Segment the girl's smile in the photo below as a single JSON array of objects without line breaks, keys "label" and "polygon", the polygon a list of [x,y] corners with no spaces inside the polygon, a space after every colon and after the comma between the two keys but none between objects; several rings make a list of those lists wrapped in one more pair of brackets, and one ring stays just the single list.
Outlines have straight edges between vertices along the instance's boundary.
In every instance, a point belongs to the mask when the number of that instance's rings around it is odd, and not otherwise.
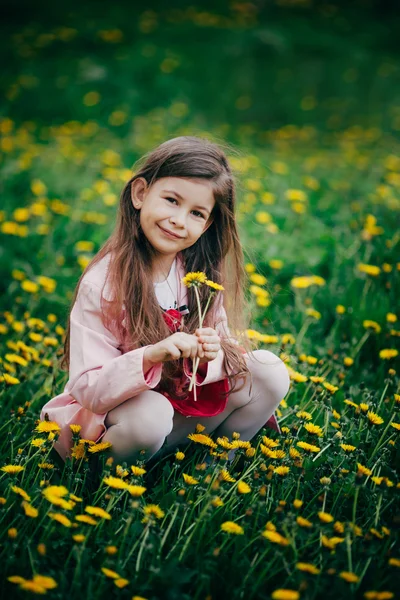
[{"label": "girl's smile", "polygon": [[168,237],[169,237],[173,239],[181,239],[185,236],[181,236],[177,234],[176,235],[171,232],[168,231],[163,228],[159,225],[158,226],[163,233]]}]

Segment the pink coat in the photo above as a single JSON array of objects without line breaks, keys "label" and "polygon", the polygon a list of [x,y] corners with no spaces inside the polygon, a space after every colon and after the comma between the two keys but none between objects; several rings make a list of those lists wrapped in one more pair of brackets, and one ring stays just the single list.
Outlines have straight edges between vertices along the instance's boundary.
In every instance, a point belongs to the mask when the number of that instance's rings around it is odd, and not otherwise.
[{"label": "pink coat", "polygon": [[[124,352],[122,343],[102,324],[100,301],[102,288],[106,278],[110,255],[107,255],[93,267],[82,279],[77,297],[71,312],[70,323],[70,356],[69,379],[63,392],[52,399],[43,406],[39,419],[44,420],[46,413],[50,421],[56,421],[62,430],[54,446],[64,461],[69,455],[72,443],[70,425],[77,424],[81,426],[81,437],[99,442],[106,430],[104,422],[108,412],[130,398],[146,390],[155,388],[161,380],[163,363],[157,364],[144,374],[143,369],[143,355],[148,345]],[[197,385],[204,385],[221,380],[227,376],[223,363],[223,350],[221,349],[215,359],[203,365],[205,376],[197,374]],[[188,304],[187,289],[180,281],[185,274],[183,261],[179,252],[177,263],[177,275],[181,304]],[[220,334],[229,335],[225,309],[220,301],[216,315],[216,329]],[[185,374],[190,377],[191,373],[191,363],[188,358],[183,360]],[[267,424],[279,431],[274,414]],[[108,299],[107,285],[104,290],[104,297]]]}]

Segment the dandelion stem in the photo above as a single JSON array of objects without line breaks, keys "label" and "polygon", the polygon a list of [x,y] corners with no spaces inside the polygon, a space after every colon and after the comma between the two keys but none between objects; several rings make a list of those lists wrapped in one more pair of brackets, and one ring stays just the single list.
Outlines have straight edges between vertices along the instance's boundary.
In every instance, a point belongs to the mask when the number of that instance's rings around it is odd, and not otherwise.
[{"label": "dandelion stem", "polygon": [[348,568],[351,573],[353,570],[352,566],[352,562],[351,543],[349,531],[346,535],[346,543],[348,562]]},{"label": "dandelion stem", "polygon": [[149,525],[147,525],[144,534],[143,539],[140,546],[136,562],[135,571],[139,573],[141,560],[144,549],[145,544],[147,539],[149,535],[150,530]]},{"label": "dandelion stem", "polygon": [[370,457],[370,461],[373,458],[380,448],[382,444],[381,443],[385,436],[387,431],[395,417],[395,415],[393,414],[390,419],[385,428],[378,442],[375,447],[375,448]]},{"label": "dandelion stem", "polygon": [[179,505],[177,505],[175,511],[165,532],[160,544],[160,551],[165,543],[170,531],[172,527],[176,517],[179,511]]},{"label": "dandelion stem", "polygon": [[312,463],[313,462],[324,452],[333,444],[331,443],[328,444],[312,459]]},{"label": "dandelion stem", "polygon": [[356,522],[356,512],[358,497],[360,488],[357,486],[355,491],[354,498],[352,516],[353,523],[355,526]]}]

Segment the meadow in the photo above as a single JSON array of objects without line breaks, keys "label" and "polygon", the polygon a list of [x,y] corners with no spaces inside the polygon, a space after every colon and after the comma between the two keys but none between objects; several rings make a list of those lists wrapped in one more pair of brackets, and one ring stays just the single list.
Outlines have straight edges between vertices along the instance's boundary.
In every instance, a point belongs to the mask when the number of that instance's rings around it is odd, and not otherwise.
[{"label": "meadow", "polygon": [[[400,396],[399,381],[399,243],[400,143],[399,64],[383,24],[364,13],[363,29],[354,33],[352,17],[333,3],[311,13],[312,2],[272,2],[269,21],[256,4],[218,5],[216,9],[179,5],[139,10],[133,23],[115,4],[108,15],[91,15],[89,3],[57,17],[51,10],[23,26],[11,19],[8,43],[12,53],[6,68],[0,127],[2,205],[0,211],[0,399],[4,423],[0,422],[0,597],[24,598],[36,594],[68,599],[113,597],[136,600],[217,600],[221,598],[291,600],[358,598],[384,600],[397,597],[400,560],[398,541]],[[59,431],[57,423],[38,420],[42,405],[63,390],[68,375],[59,368],[70,298],[81,273],[112,231],[120,194],[136,159],[163,140],[180,135],[200,135],[228,145],[228,159],[238,181],[237,217],[246,260],[248,304],[253,324],[246,334],[258,347],[271,350],[285,361],[291,377],[291,389],[276,411],[282,434],[263,428],[252,441],[214,436],[195,423],[188,444],[158,461],[114,464],[108,445],[81,439],[78,426],[73,431],[73,458],[64,464],[51,446]],[[237,448],[234,462],[228,461],[228,451]],[[198,50],[212,40],[203,56]]]}]

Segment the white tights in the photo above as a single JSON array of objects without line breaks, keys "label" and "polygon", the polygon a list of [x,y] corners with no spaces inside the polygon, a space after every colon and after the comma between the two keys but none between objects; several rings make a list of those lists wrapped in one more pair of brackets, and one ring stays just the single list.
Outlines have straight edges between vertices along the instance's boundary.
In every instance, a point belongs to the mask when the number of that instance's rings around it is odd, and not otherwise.
[{"label": "white tights", "polygon": [[[189,443],[187,435],[194,432],[197,422],[205,426],[205,433],[214,433],[214,437],[219,436],[231,437],[233,432],[240,432],[240,439],[250,441],[273,414],[280,402],[288,392],[290,385],[288,370],[280,358],[268,350],[254,350],[255,361],[247,354],[243,355],[252,374],[252,388],[250,396],[250,378],[248,377],[242,389],[231,393],[224,411],[213,417],[186,417],[173,409],[172,405],[165,396],[152,390],[145,391],[129,399],[108,413],[105,422],[107,429],[102,440],[112,442],[111,454],[116,461],[134,462],[136,458],[149,459],[165,444],[165,451],[169,452],[177,447],[182,448]],[[237,386],[243,385],[243,380],[238,380]],[[144,454],[139,455],[140,450],[145,450]]]}]

